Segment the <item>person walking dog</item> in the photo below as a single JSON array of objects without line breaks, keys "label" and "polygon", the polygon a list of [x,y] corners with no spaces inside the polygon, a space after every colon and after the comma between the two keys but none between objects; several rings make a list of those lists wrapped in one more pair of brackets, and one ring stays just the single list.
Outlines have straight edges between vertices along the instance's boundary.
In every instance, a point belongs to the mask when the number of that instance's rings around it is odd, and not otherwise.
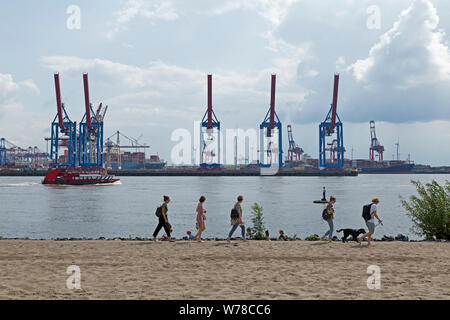
[{"label": "person walking dog", "polygon": [[365,220],[366,224],[368,228],[369,232],[357,238],[357,242],[361,245],[361,241],[366,237],[368,238],[368,246],[370,246],[371,242],[371,238],[375,231],[375,223],[374,219],[376,218],[379,222],[381,225],[382,221],[377,214],[377,207],[379,203],[379,199],[378,198],[374,198],[373,200],[372,198],[372,203],[364,206],[363,209],[363,213],[362,215]]}]

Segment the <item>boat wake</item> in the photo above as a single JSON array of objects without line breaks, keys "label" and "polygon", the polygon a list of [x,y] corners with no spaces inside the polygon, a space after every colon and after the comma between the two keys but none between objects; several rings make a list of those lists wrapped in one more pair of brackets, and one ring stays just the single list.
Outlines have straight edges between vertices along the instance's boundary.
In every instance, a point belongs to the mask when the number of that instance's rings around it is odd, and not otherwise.
[{"label": "boat wake", "polygon": [[91,186],[107,186],[120,185],[122,184],[120,180],[112,183],[105,183],[91,184]]},{"label": "boat wake", "polygon": [[42,183],[30,182],[27,182],[23,183],[0,183],[0,187],[18,187],[35,186],[39,185]]}]

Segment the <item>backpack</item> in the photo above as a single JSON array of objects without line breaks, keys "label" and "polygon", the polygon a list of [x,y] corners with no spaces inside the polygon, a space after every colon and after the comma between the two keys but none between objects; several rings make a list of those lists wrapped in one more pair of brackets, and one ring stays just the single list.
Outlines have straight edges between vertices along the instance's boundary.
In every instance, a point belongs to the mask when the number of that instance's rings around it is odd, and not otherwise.
[{"label": "backpack", "polygon": [[327,221],[333,216],[328,212],[329,211],[325,208],[322,213],[322,216],[323,220]]},{"label": "backpack", "polygon": [[231,215],[230,213],[231,219],[235,219],[239,218],[239,214],[238,209],[237,211],[234,207],[231,211]]},{"label": "backpack", "polygon": [[372,204],[373,203],[365,205],[363,207],[362,216],[365,221],[371,220],[372,219],[372,215],[371,215],[370,211]]},{"label": "backpack", "polygon": [[158,206],[160,207],[157,207],[155,214],[158,218],[162,217],[162,206]]}]

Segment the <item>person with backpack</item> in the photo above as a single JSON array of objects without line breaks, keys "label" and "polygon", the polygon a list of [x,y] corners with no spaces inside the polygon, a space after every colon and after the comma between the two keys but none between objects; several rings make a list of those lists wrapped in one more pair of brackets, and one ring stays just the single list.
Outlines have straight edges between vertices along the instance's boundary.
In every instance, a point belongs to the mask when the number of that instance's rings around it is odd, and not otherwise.
[{"label": "person with backpack", "polygon": [[194,238],[195,239],[199,242],[204,242],[201,239],[202,232],[206,229],[205,223],[206,215],[206,210],[204,210],[203,205],[203,204],[206,200],[205,196],[201,196],[196,210],[197,212],[196,224],[198,231]]},{"label": "person with backpack", "polygon": [[231,212],[231,222],[232,228],[229,233],[227,240],[228,243],[230,243],[232,235],[239,225],[241,228],[242,236],[242,240],[246,242],[245,231],[245,227],[244,223],[242,219],[242,209],[241,205],[243,201],[243,196],[239,195],[241,196],[238,196],[237,201]]},{"label": "person with backpack", "polygon": [[324,235],[321,239],[325,241],[327,236],[328,236],[330,242],[332,240],[332,236],[334,228],[334,222],[333,224],[334,214],[334,210],[333,206],[336,201],[336,197],[330,196],[330,200],[327,205],[327,207],[323,210],[322,215],[323,220],[327,221],[328,225],[329,225],[329,229]]},{"label": "person with backpack", "polygon": [[174,241],[171,237],[171,227],[168,221],[167,214],[168,208],[167,204],[171,201],[169,196],[163,196],[163,204],[159,207],[157,209],[155,215],[159,218],[159,222],[153,234],[153,241],[157,242],[157,236],[162,227],[165,231],[169,241],[174,243]]},{"label": "person with backpack", "polygon": [[371,238],[375,231],[375,223],[374,218],[375,218],[379,221],[380,225],[382,222],[377,213],[377,205],[379,204],[379,200],[378,198],[374,198],[370,204],[364,206],[362,215],[368,228],[369,232],[357,238],[357,242],[361,245],[361,241],[366,237],[368,238],[368,246],[370,246],[371,240]]}]

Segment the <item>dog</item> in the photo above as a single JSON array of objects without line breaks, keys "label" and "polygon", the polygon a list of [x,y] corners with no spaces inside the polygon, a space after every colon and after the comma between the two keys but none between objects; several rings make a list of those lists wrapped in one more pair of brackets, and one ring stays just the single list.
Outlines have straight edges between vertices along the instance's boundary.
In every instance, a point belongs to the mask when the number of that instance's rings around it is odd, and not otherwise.
[{"label": "dog", "polygon": [[357,238],[360,234],[364,234],[366,233],[365,229],[357,229],[359,230],[351,229],[339,229],[341,230],[336,230],[336,232],[340,232],[343,231],[344,233],[342,240],[345,243],[347,240],[348,236],[350,236],[350,234],[355,242]]}]

